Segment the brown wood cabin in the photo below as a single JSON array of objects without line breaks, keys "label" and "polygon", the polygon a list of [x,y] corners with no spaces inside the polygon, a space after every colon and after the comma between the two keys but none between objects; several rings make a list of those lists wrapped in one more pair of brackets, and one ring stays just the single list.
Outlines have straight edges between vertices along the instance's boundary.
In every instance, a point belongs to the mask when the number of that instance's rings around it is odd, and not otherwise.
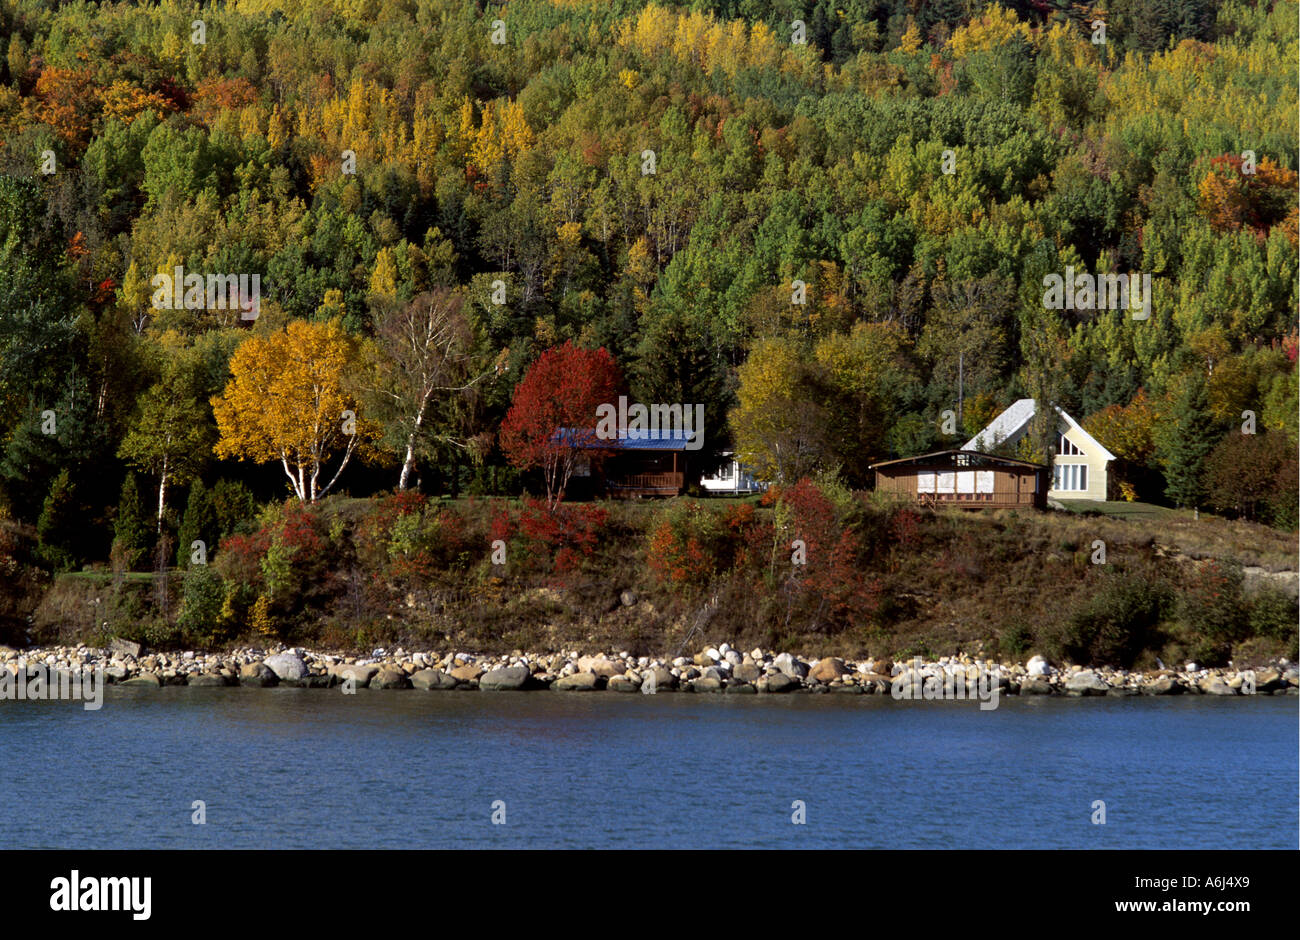
[{"label": "brown wood cabin", "polygon": [[587,460],[580,460],[575,470],[569,489],[579,495],[630,498],[653,496],[673,497],[684,491],[688,470],[688,438],[680,431],[665,432],[661,437],[655,438],[647,435],[639,440],[635,432],[620,431],[619,440],[594,441],[589,445],[591,449],[613,452]]},{"label": "brown wood cabin", "polygon": [[1048,489],[1048,466],[966,450],[947,450],[874,464],[877,490],[909,497],[924,505],[970,508],[1006,508],[1029,507],[1045,509]]}]

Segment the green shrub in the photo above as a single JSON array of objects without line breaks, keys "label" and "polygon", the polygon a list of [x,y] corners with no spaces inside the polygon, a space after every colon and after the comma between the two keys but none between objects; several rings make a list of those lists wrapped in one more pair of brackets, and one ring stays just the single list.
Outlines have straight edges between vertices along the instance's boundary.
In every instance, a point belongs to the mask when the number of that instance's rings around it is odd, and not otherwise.
[{"label": "green shrub", "polygon": [[1247,619],[1249,633],[1253,636],[1283,640],[1296,638],[1300,607],[1296,599],[1288,594],[1273,588],[1264,588],[1259,591],[1250,604]]},{"label": "green shrub", "polygon": [[220,577],[206,565],[195,565],[186,570],[183,580],[181,611],[177,619],[177,625],[184,635],[206,644],[214,640],[219,626],[225,594],[225,587]]},{"label": "green shrub", "polygon": [[1108,571],[1101,572],[1095,579],[1087,598],[1071,615],[1048,631],[1048,648],[1050,656],[1080,664],[1103,664],[1130,667],[1139,654],[1158,640],[1157,626],[1168,614],[1174,595],[1170,585],[1152,571]]}]

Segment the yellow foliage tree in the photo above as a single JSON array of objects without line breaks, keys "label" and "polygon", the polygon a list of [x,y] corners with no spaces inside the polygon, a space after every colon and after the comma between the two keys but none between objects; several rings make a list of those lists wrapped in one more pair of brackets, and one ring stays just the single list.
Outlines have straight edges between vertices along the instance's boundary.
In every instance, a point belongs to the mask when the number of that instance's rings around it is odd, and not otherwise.
[{"label": "yellow foliage tree", "polygon": [[1009,41],[1018,34],[1027,42],[1032,42],[1033,37],[1028,25],[1019,21],[1014,12],[995,5],[988,8],[985,13],[966,26],[954,31],[946,46],[955,58],[964,58],[977,51],[984,51],[995,48]]},{"label": "yellow foliage tree", "polygon": [[780,483],[792,483],[815,470],[824,444],[825,413],[806,393],[809,369],[796,343],[790,339],[772,338],[758,341],[739,370],[738,406],[729,413],[729,421],[739,459],[755,470],[757,476]]},{"label": "yellow foliage tree", "polygon": [[[357,355],[354,344],[336,319],[323,324],[297,320],[267,337],[255,335],[244,341],[231,358],[232,377],[222,395],[211,399],[220,436],[214,450],[219,457],[264,463],[279,460],[299,500],[315,502],[334,487],[354,452],[373,432],[356,418],[357,404],[349,386]],[[343,457],[331,480],[322,487],[319,482],[325,466],[340,449]]]}]

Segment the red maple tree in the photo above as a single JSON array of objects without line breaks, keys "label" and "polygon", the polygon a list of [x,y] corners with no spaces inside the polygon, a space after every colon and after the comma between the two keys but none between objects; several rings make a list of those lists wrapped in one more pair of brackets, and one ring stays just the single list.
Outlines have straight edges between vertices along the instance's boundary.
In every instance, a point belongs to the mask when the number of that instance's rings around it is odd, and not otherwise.
[{"label": "red maple tree", "polygon": [[548,506],[553,509],[561,499],[580,455],[595,457],[607,455],[611,449],[600,447],[595,432],[598,405],[615,402],[622,383],[622,372],[606,349],[586,350],[567,342],[561,346],[547,349],[529,369],[514,391],[511,406],[502,424],[500,438],[503,450],[512,463],[521,469],[541,467],[546,485]]}]

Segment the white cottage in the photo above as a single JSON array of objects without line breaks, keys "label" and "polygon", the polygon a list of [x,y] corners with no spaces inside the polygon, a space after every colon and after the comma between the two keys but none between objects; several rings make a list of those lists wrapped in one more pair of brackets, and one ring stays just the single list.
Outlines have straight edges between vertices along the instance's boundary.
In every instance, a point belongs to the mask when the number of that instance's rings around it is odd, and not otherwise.
[{"label": "white cottage", "polygon": [[724,463],[715,475],[702,477],[701,486],[706,493],[717,495],[734,495],[758,493],[767,489],[767,483],[755,480],[749,469],[739,462],[731,452],[723,452]]},{"label": "white cottage", "polygon": [[[1058,417],[1056,448],[1052,461],[1052,483],[1047,495],[1053,499],[1074,499],[1103,501],[1108,498],[1108,464],[1117,458],[1058,406],[1052,405]],[[1024,437],[1036,412],[1036,400],[1027,398],[1016,401],[969,441],[965,444],[963,449],[987,452],[1000,445],[1014,444]]]}]

